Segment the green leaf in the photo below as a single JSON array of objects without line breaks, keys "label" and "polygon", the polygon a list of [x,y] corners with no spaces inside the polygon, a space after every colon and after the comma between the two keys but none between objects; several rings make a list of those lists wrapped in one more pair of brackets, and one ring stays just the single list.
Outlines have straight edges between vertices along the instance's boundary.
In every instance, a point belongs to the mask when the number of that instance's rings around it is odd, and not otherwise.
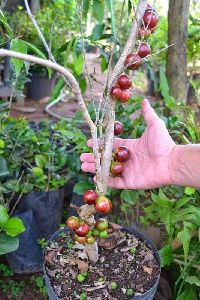
[{"label": "green leaf", "polygon": [[3,177],[9,174],[8,168],[7,167],[7,163],[4,157],[2,156],[0,156],[0,177]]},{"label": "green leaf", "polygon": [[44,174],[42,169],[38,167],[34,167],[33,169],[32,167],[33,174],[37,177],[43,177]]},{"label": "green leaf", "polygon": [[44,168],[47,162],[45,157],[43,155],[37,154],[39,155],[35,155],[35,161],[37,166],[42,169]]},{"label": "green leaf", "polygon": [[195,276],[187,276],[185,280],[185,282],[189,283],[190,284],[194,284],[199,287],[200,287],[200,279]]},{"label": "green leaf", "polygon": [[189,251],[189,247],[191,236],[190,232],[189,230],[185,224],[184,222],[184,225],[183,230],[178,233],[178,235],[177,235],[181,242],[183,246],[184,254],[185,262],[187,259],[187,258]]},{"label": "green leaf", "polygon": [[75,184],[74,189],[73,187],[73,192],[78,194],[81,195],[87,190],[95,188],[94,187],[94,185],[92,184],[87,180],[83,181],[81,181]]},{"label": "green leaf", "polygon": [[13,38],[13,33],[4,15],[2,11],[0,9],[0,22],[2,23],[6,30],[8,34],[11,39]]},{"label": "green leaf", "polygon": [[137,191],[127,190],[123,190],[120,195],[122,199],[126,202],[131,205],[135,205],[137,201],[139,195]]},{"label": "green leaf", "polygon": [[4,206],[0,205],[0,228],[1,226],[1,225],[5,224],[9,219],[9,214],[8,216],[7,210]]},{"label": "green leaf", "polygon": [[5,144],[4,140],[0,139],[0,149],[4,149],[5,145]]},{"label": "green leaf", "polygon": [[105,0],[96,0],[94,1],[93,2],[93,14],[96,20],[100,22],[103,20],[104,14],[105,4]]},{"label": "green leaf", "polygon": [[172,249],[171,245],[168,245],[159,250],[159,253],[161,264],[162,267],[170,265],[173,260]]},{"label": "green leaf", "polygon": [[15,237],[9,236],[6,234],[0,234],[0,255],[4,255],[4,254],[12,252],[16,250],[19,246],[19,241],[18,237]]},{"label": "green leaf", "polygon": [[15,236],[25,231],[25,228],[23,224],[22,220],[16,217],[13,217],[9,219],[2,227],[2,229],[6,231],[7,234],[11,236]]},{"label": "green leaf", "polygon": [[107,69],[108,65],[108,63],[105,57],[103,56],[101,56],[101,66],[100,64],[102,73]]},{"label": "green leaf", "polygon": [[100,39],[103,33],[105,27],[105,23],[100,23],[98,24],[93,28],[92,37],[93,40],[96,41]]},{"label": "green leaf", "polygon": [[37,54],[37,56],[41,58],[46,59],[46,58],[45,54],[34,45],[28,42],[24,41],[23,41],[28,47],[29,48],[36,54]]},{"label": "green leaf", "polygon": [[171,109],[175,108],[177,106],[174,98],[170,96],[169,87],[166,75],[165,74],[162,69],[161,67],[160,70],[160,87],[161,93],[163,97],[165,103],[167,107],[169,107]]},{"label": "green leaf", "polygon": [[153,193],[151,193],[152,198],[153,202],[160,206],[165,207],[172,207],[173,205],[173,203],[163,192],[161,188],[159,191],[159,194],[157,195]]},{"label": "green leaf", "polygon": [[91,0],[83,0],[83,13],[84,17],[86,17],[89,11],[89,9],[91,4]]},{"label": "green leaf", "polygon": [[178,210],[179,209],[189,202],[191,200],[187,197],[183,197],[185,198],[182,198],[176,202],[175,209]]},{"label": "green leaf", "polygon": [[[23,41],[19,39],[15,39],[11,41],[11,43],[10,47],[12,51],[14,51],[22,53],[27,54],[27,46],[24,41]],[[24,63],[24,61],[19,59],[13,58],[11,60],[14,66],[15,70],[16,77],[18,77],[23,67]]]},{"label": "green leaf", "polygon": [[77,75],[81,75],[82,71],[83,73],[84,59],[83,55],[82,53],[78,55],[78,58],[75,54],[74,57],[74,67],[77,74]]},{"label": "green leaf", "polygon": [[184,191],[185,194],[190,196],[191,195],[195,194],[196,190],[195,188],[190,187],[186,187]]},{"label": "green leaf", "polygon": [[197,293],[193,286],[189,286],[189,288],[185,289],[178,298],[175,299],[177,300],[197,300],[199,299],[197,295]]}]

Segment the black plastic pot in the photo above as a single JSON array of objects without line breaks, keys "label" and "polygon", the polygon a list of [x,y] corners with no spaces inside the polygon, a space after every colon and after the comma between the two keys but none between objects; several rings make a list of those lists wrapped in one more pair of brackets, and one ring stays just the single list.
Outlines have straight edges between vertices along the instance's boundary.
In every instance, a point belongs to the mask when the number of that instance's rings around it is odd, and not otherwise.
[{"label": "black plastic pot", "polygon": [[[152,249],[154,253],[154,255],[159,265],[160,265],[160,261],[158,253],[155,247],[152,242],[148,239],[142,234],[136,230],[132,228],[123,228],[123,230],[137,237],[142,241],[145,241],[145,243],[148,247]],[[160,273],[159,276],[154,286],[144,293],[145,294],[135,296],[129,299],[132,300],[153,300],[154,296],[156,292],[160,277]],[[44,265],[44,272],[46,285],[48,292],[49,300],[59,300],[59,299],[52,287],[52,286]],[[69,229],[67,228],[62,228],[55,232],[49,241],[56,240],[57,240],[60,234],[60,233],[64,232],[64,233],[69,231]],[[161,268],[160,271],[161,273]]]},{"label": "black plastic pot", "polygon": [[56,78],[54,74],[50,80],[48,77],[40,77],[36,72],[32,72],[30,79],[32,81],[25,83],[26,91],[25,93],[27,98],[33,100],[39,100],[43,98],[50,97],[53,89],[55,85],[55,82]]},{"label": "black plastic pot", "polygon": [[32,273],[42,271],[43,257],[42,250],[38,243],[38,239],[44,238],[47,239],[58,229],[62,219],[62,215],[64,195],[64,189],[54,190],[56,191],[45,192],[41,192],[33,191],[21,199],[17,210],[14,214],[23,220],[26,230],[26,231],[19,236],[19,248],[15,251],[7,255],[8,261],[14,272],[22,274],[28,273]]}]

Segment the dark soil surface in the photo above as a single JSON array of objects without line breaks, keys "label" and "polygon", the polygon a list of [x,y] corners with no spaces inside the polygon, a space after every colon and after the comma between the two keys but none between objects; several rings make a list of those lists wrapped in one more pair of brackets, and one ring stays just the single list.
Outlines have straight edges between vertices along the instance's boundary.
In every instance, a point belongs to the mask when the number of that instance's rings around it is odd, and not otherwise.
[{"label": "dark soil surface", "polygon": [[[96,299],[118,299],[123,300],[132,298],[127,295],[127,289],[132,289],[135,295],[142,294],[154,285],[159,275],[159,266],[153,254],[153,250],[147,247],[146,242],[143,242],[134,236],[124,232],[119,229],[115,230],[112,227],[108,238],[98,240],[99,248],[99,261],[93,266],[89,263],[83,246],[79,244],[74,244],[72,234],[67,233],[63,235],[56,241],[51,242],[46,251],[45,262],[46,260],[46,269],[53,287],[59,298],[60,299],[66,299],[70,300],[77,299],[77,296],[84,292],[87,294],[87,300]],[[77,275],[83,272],[87,272],[85,279],[83,283],[79,283],[77,279]],[[113,290],[111,286],[112,281],[117,284],[117,288]],[[130,249],[136,249],[133,255]]]}]

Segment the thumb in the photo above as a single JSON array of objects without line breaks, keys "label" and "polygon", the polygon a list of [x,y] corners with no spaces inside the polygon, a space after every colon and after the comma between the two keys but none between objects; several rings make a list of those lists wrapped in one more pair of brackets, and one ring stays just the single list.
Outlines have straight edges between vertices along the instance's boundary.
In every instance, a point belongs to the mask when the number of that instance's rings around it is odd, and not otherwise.
[{"label": "thumb", "polygon": [[147,125],[148,126],[149,126],[154,122],[158,120],[160,120],[158,116],[155,112],[154,110],[149,103],[150,102],[146,99],[144,99],[142,103],[142,110],[141,108],[142,114],[143,116]]}]

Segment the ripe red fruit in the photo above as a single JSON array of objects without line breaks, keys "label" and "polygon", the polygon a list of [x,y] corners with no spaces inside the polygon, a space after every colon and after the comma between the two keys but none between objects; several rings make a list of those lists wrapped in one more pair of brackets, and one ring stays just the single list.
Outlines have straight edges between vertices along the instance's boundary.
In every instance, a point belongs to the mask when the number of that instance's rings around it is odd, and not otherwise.
[{"label": "ripe red fruit", "polygon": [[110,170],[112,175],[114,176],[118,176],[122,175],[122,174],[124,170],[124,169],[123,165],[119,162],[113,162],[111,165],[111,166]]},{"label": "ripe red fruit", "polygon": [[72,216],[70,217],[69,217],[66,223],[69,228],[74,230],[79,228],[80,224],[80,221],[78,217]]},{"label": "ripe red fruit", "polygon": [[96,202],[95,207],[96,211],[100,213],[106,214],[107,213],[111,210],[112,206],[112,205],[111,201],[107,198],[103,196],[99,196],[99,197]]},{"label": "ripe red fruit", "polygon": [[118,162],[127,162],[125,161],[129,160],[130,156],[130,151],[127,147],[123,146],[121,146],[117,148],[114,152],[115,157]]},{"label": "ripe red fruit", "polygon": [[111,90],[111,96],[112,96],[117,99],[119,100],[121,96],[122,92],[121,88],[117,86],[113,86]]},{"label": "ripe red fruit", "polygon": [[138,70],[140,66],[141,68],[142,64],[142,61],[140,56],[133,53],[131,53],[127,55],[125,62],[125,66],[129,66],[127,68],[130,70]]},{"label": "ripe red fruit", "polygon": [[123,133],[124,129],[124,128],[123,124],[118,121],[115,121],[114,126],[114,134],[117,136]]},{"label": "ripe red fruit", "polygon": [[98,196],[96,192],[93,190],[86,190],[88,191],[84,192],[83,196],[84,202],[90,205],[96,204],[95,203]]},{"label": "ripe red fruit", "polygon": [[86,242],[86,238],[84,237],[80,237],[76,235],[75,236],[75,241],[76,241],[81,244],[84,244]]},{"label": "ripe red fruit", "polygon": [[151,34],[152,33],[150,29],[147,29],[142,27],[139,29],[138,36],[138,37],[142,38],[147,39]]},{"label": "ripe red fruit", "polygon": [[88,233],[90,230],[90,229],[89,225],[85,223],[86,224],[81,224],[78,229],[75,230],[75,234],[80,237],[85,237]]},{"label": "ripe red fruit", "polygon": [[126,103],[131,97],[131,92],[128,90],[124,90],[123,89],[122,94],[119,100],[121,103]]},{"label": "ripe red fruit", "polygon": [[127,75],[120,75],[118,78],[118,84],[122,90],[126,89],[125,90],[130,88],[132,86],[132,82]]},{"label": "ripe red fruit", "polygon": [[97,230],[101,232],[101,231],[105,231],[108,227],[108,221],[105,219],[101,218],[97,220],[95,226],[97,229]]},{"label": "ripe red fruit", "polygon": [[143,58],[150,54],[151,53],[151,49],[149,45],[147,43],[143,42],[139,47],[138,51],[138,55],[142,58]]},{"label": "ripe red fruit", "polygon": [[148,29],[154,28],[157,25],[158,21],[158,15],[156,11],[151,9],[147,9],[149,10],[146,10],[144,14],[143,19],[145,26],[146,27],[148,27]]}]

